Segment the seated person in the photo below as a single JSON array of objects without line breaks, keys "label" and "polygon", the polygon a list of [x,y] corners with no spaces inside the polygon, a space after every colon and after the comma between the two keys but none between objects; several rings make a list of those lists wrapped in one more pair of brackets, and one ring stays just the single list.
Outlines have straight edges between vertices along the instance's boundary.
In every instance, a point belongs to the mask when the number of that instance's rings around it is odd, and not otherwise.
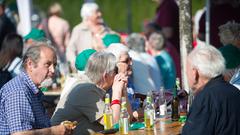
[{"label": "seated person", "polygon": [[240,23],[237,23],[233,21],[234,22],[227,22],[227,23],[220,26],[219,27],[219,33],[220,40],[221,42],[224,46],[220,48],[219,49],[225,59],[226,69],[224,73],[224,78],[226,81],[230,81],[234,74],[239,69],[240,65],[240,33]]},{"label": "seated person", "polygon": [[230,83],[236,87],[240,90],[240,67],[233,76],[230,81]]},{"label": "seated person", "polygon": [[87,49],[85,50],[84,50],[80,53],[77,55],[75,62],[75,67],[78,71],[78,73],[73,73],[67,76],[65,82],[63,90],[62,90],[60,98],[65,97],[67,96],[63,96],[67,94],[72,90],[73,86],[74,87],[80,83],[81,83],[81,80],[84,80],[85,76],[84,78],[85,74],[84,76],[85,71],[85,67],[89,58],[92,54],[96,52],[96,50],[92,49]]},{"label": "seated person", "polygon": [[149,38],[148,43],[148,48],[152,55],[156,57],[155,58],[159,67],[161,73],[164,86],[164,87],[166,90],[170,90],[174,88],[176,80],[176,67],[174,62],[172,58],[168,52],[166,51],[165,50],[165,45],[166,47],[164,36],[163,38],[163,34],[159,33],[152,33]]},{"label": "seated person", "polygon": [[210,135],[214,134],[219,135],[240,135],[240,125],[237,123],[240,123],[240,116],[239,118],[240,110],[240,94],[239,90],[224,80],[222,75],[225,70],[225,61],[222,55],[215,47],[208,45],[201,45],[203,46],[198,46],[188,55],[187,60],[187,77],[189,85],[194,95],[194,99],[188,114],[187,120],[184,126],[182,131],[182,135]]},{"label": "seated person", "polygon": [[[104,129],[103,124],[103,113],[105,104],[103,100],[105,95],[106,91],[112,87],[112,100],[120,100],[122,96],[126,96],[126,92],[127,76],[121,73],[117,74],[116,71],[116,66],[117,62],[115,57],[113,54],[105,52],[97,52],[92,54],[89,59],[85,68],[85,82],[79,84],[74,87],[67,96],[66,98],[61,98],[59,102],[51,120],[51,124],[55,125],[59,124],[63,120],[77,121],[78,123],[77,127],[73,132],[74,135],[86,135],[90,134],[88,130],[92,130],[96,132]],[[114,123],[118,122],[120,113],[120,104],[113,104],[111,107],[113,111],[113,119]],[[131,114],[131,109],[129,109],[129,114]]]}]

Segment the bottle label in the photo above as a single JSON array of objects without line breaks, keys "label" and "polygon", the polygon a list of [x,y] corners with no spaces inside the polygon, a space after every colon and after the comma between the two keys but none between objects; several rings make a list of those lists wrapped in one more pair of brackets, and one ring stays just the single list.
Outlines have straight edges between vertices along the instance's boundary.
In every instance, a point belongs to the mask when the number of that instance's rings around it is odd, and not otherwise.
[{"label": "bottle label", "polygon": [[162,104],[161,106],[160,104],[160,116],[165,116],[167,112],[167,109],[166,104]]},{"label": "bottle label", "polygon": [[128,118],[121,118],[119,124],[119,128],[120,134],[128,134],[129,129],[128,124]]}]

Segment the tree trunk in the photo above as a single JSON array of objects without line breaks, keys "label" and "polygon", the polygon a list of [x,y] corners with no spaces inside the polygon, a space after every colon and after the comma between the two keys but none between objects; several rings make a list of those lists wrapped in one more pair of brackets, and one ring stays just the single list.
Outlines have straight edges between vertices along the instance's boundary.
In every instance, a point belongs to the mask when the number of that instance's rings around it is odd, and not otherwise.
[{"label": "tree trunk", "polygon": [[192,50],[192,43],[193,39],[192,32],[192,24],[191,7],[191,0],[179,0],[179,17],[180,25],[179,23],[180,29],[179,27],[180,35],[180,48],[181,64],[182,82],[183,89],[187,90],[189,93],[189,87],[187,82],[186,69],[186,65],[187,57],[188,53]]}]

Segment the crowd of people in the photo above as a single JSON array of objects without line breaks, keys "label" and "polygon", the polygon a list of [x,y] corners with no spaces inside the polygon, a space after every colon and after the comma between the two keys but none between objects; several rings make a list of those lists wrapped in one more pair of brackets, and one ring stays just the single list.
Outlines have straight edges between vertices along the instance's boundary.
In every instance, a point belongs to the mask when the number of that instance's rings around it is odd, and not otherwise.
[{"label": "crowd of people", "polygon": [[[49,9],[49,16],[41,22],[37,28],[32,28],[31,32],[23,37],[17,34],[14,27],[9,21],[3,11],[5,6],[4,2],[0,0],[0,45],[0,134],[27,135],[47,134],[58,135],[67,135],[71,134],[84,135],[104,130],[104,122],[103,118],[105,105],[104,98],[107,92],[110,96],[114,124],[118,123],[121,109],[121,98],[125,96],[130,122],[139,121],[143,118],[143,110],[144,100],[148,92],[159,92],[163,87],[165,91],[171,92],[175,87],[176,78],[181,78],[178,14],[178,6],[175,0],[157,0],[159,6],[156,12],[156,18],[147,25],[144,33],[130,33],[125,40],[120,34],[105,25],[99,6],[93,2],[87,2],[82,5],[80,12],[82,22],[75,26],[71,33],[68,22],[61,17],[62,8],[59,3],[52,4]],[[240,126],[238,114],[240,114],[240,90],[240,22],[229,20],[218,26],[218,34],[222,47],[216,49],[213,45],[198,44],[188,55],[187,59],[186,72],[189,86],[195,97],[187,115],[187,120],[182,131],[182,135],[221,134],[229,134],[238,135]],[[65,78],[60,99],[53,114],[49,116],[44,107],[42,88],[52,86],[57,72]],[[65,120],[78,122],[75,126],[64,125]],[[138,98],[141,102],[136,102]]]}]

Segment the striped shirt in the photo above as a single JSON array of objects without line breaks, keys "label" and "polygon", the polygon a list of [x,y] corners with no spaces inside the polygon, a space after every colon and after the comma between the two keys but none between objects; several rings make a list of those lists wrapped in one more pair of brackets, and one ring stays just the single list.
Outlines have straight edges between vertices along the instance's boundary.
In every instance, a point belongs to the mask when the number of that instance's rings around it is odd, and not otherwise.
[{"label": "striped shirt", "polygon": [[30,78],[25,72],[23,72],[11,80],[6,84],[4,85],[0,91],[0,134],[3,135],[10,134],[16,132],[28,130],[33,129],[38,129],[43,128],[50,127],[50,120],[46,112],[42,103],[42,100],[43,94],[36,86]]}]

